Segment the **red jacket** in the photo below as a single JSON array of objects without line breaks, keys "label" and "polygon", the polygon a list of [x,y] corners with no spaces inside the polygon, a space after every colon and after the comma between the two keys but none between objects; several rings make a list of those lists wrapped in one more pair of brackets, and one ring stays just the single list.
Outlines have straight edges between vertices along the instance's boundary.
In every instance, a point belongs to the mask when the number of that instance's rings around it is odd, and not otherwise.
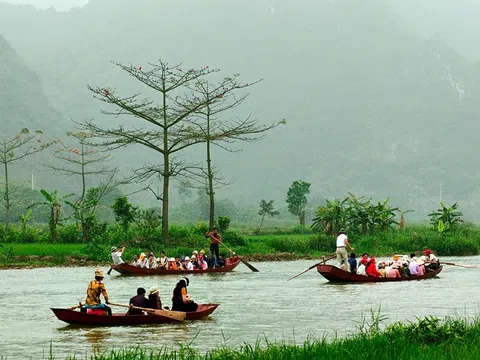
[{"label": "red jacket", "polygon": [[376,267],[375,263],[371,262],[367,265],[366,269],[366,273],[369,277],[370,276],[380,277],[381,275],[378,271]]}]

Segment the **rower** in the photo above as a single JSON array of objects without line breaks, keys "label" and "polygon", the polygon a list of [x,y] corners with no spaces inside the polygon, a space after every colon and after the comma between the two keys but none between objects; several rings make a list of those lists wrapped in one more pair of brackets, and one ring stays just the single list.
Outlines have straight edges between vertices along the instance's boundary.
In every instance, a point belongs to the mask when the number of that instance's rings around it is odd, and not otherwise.
[{"label": "rower", "polygon": [[85,308],[90,309],[101,309],[107,311],[109,315],[113,315],[112,314],[111,308],[106,305],[101,303],[100,295],[103,295],[106,304],[109,304],[108,295],[105,286],[102,282],[104,278],[103,270],[97,269],[95,271],[95,279],[90,282],[87,291],[87,295],[85,303]]}]

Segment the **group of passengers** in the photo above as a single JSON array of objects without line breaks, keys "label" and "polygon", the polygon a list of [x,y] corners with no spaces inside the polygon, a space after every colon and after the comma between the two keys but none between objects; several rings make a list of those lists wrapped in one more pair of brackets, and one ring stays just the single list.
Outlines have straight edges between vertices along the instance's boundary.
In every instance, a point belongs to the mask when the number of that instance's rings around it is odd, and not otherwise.
[{"label": "group of passengers", "polygon": [[[148,253],[148,257],[143,251],[139,256],[135,255],[133,259],[130,263],[130,265],[141,268],[167,270],[205,270],[209,268],[225,266],[225,261],[222,255],[217,259],[213,258],[211,254],[206,255],[204,250],[198,251],[194,250],[190,256],[183,256],[180,258],[168,258],[163,250],[159,258],[157,258],[153,252]],[[111,247],[111,253],[114,264],[117,265],[124,263],[121,257],[126,247],[119,248],[115,247]]]},{"label": "group of passengers", "polygon": [[[146,295],[146,290],[141,287],[137,289],[137,295],[131,298],[129,302],[130,308],[127,315],[141,315],[145,314],[143,310],[144,308],[153,309],[162,309],[169,310],[169,306],[162,306],[159,289],[157,286],[152,286],[149,291],[148,298]],[[189,279],[185,277],[177,283],[172,293],[172,310],[177,311],[183,311],[188,312],[197,310],[198,306],[192,299],[191,295],[187,294],[187,287],[189,284]]]},{"label": "group of passengers", "polygon": [[384,277],[393,278],[411,276],[422,276],[427,272],[436,270],[438,268],[439,264],[437,257],[433,254],[431,250],[427,249],[418,259],[414,253],[409,256],[405,255],[394,255],[392,261],[382,261],[377,264],[376,258],[366,253],[364,253],[358,262],[355,253],[351,253],[347,263],[342,259],[340,263],[340,269],[361,275],[379,277]]}]

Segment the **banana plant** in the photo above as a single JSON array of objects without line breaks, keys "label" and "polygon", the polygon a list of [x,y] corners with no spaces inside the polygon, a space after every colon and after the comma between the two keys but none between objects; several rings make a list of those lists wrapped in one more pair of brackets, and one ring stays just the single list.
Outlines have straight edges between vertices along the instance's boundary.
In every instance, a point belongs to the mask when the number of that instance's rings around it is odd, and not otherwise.
[{"label": "banana plant", "polygon": [[50,211],[49,222],[49,234],[52,242],[56,242],[58,234],[57,233],[57,227],[63,225],[61,222],[61,202],[72,194],[67,195],[60,198],[56,189],[50,193],[43,189],[41,189],[41,193],[44,198],[44,201],[35,203],[29,206],[27,209],[32,208],[36,206],[42,205],[48,207]]},{"label": "banana plant", "polygon": [[440,208],[433,212],[429,214],[430,220],[431,225],[438,231],[441,233],[447,232],[449,230],[455,227],[459,222],[464,222],[461,218],[463,215],[462,211],[458,211],[459,204],[455,203],[450,207],[446,207],[443,202],[440,202]]},{"label": "banana plant", "polygon": [[20,221],[21,221],[22,225],[22,229],[25,233],[27,225],[27,224],[29,220],[32,213],[32,209],[29,209],[26,214],[21,214],[18,216]]}]

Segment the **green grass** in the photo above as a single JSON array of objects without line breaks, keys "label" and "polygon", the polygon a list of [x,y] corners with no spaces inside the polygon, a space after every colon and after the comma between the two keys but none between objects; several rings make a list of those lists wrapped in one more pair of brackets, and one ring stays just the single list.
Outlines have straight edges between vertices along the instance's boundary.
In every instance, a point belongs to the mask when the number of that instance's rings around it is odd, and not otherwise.
[{"label": "green grass", "polygon": [[[266,338],[258,340],[255,344],[245,344],[235,347],[220,347],[203,354],[191,347],[183,346],[176,350],[170,350],[164,347],[159,349],[129,348],[108,351],[79,357],[73,356],[68,359],[113,360],[212,360],[229,359],[240,360],[309,359],[371,359],[394,360],[410,359],[421,360],[458,360],[480,359],[480,348],[477,343],[480,336],[480,323],[477,319],[473,321],[456,318],[447,318],[442,320],[432,317],[425,317],[414,322],[404,323],[394,323],[380,331],[377,317],[371,324],[365,324],[356,334],[343,338],[336,338],[330,341],[325,338],[319,339],[309,338],[302,344],[298,345],[282,342],[270,342]],[[54,354],[50,353],[50,359],[54,359]]]}]

